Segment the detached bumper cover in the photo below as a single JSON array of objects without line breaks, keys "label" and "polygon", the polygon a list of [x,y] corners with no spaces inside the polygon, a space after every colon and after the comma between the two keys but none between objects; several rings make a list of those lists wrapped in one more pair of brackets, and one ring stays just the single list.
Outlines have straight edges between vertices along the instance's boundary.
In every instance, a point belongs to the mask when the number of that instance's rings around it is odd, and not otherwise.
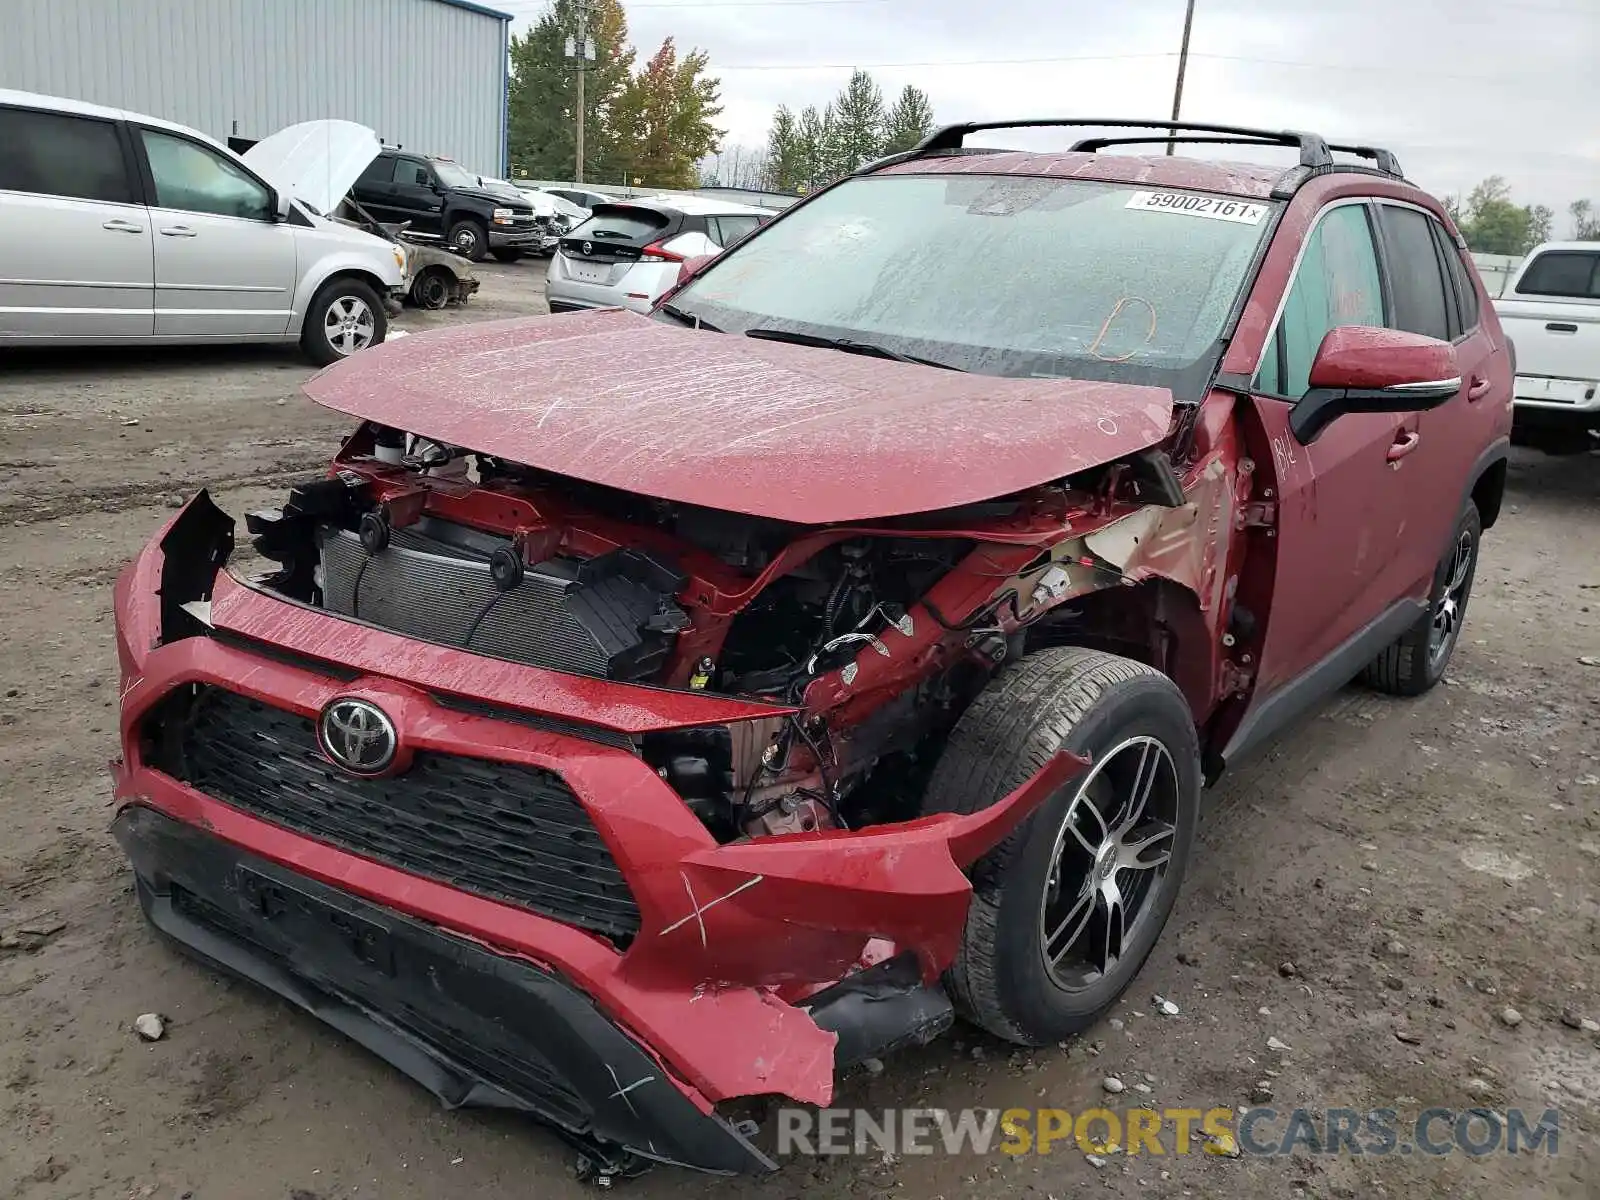
[{"label": "detached bumper cover", "polygon": [[532,962],[511,958],[295,873],[145,807],[133,805],[118,814],[113,831],[134,865],[141,905],[154,926],[197,956],[272,991],[343,1032],[437,1095],[445,1105],[491,1107],[528,1112],[563,1129],[582,1143],[614,1146],[653,1160],[724,1173],[771,1170],[775,1165],[726,1121],[697,1107],[656,1061],[577,990]]}]

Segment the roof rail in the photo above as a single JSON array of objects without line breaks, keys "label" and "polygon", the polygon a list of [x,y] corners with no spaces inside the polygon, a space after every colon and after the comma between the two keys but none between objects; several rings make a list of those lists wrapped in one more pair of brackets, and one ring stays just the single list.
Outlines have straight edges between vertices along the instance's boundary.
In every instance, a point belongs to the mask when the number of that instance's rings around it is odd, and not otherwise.
[{"label": "roof rail", "polygon": [[[1078,118],[1042,118],[1006,121],[976,122],[947,125],[928,136],[905,157],[963,149],[968,135],[987,130],[1058,127],[1079,127],[1170,131],[1167,137],[1087,138],[1072,144],[1072,151],[1092,153],[1111,146],[1152,142],[1276,145],[1298,148],[1301,166],[1314,169],[1335,167],[1333,151],[1374,159],[1380,172],[1400,178],[1402,174],[1397,159],[1389,151],[1373,147],[1331,145],[1320,135],[1312,132],[1276,131],[1244,126],[1198,124],[1187,122]],[[1212,135],[1191,138],[1182,134]]]}]

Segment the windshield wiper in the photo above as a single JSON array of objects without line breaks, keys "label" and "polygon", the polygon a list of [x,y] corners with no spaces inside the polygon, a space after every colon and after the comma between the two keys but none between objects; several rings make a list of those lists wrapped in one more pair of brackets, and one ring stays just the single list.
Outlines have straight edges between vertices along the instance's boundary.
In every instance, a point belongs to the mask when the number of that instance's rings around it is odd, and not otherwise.
[{"label": "windshield wiper", "polygon": [[757,326],[744,332],[746,337],[840,350],[844,352],[887,359],[959,372],[965,369],[949,363],[915,355],[906,354],[882,345],[848,339]]},{"label": "windshield wiper", "polygon": [[701,320],[698,316],[691,314],[672,304],[663,304],[656,311],[661,312],[697,330],[716,333],[723,333],[721,329]]}]

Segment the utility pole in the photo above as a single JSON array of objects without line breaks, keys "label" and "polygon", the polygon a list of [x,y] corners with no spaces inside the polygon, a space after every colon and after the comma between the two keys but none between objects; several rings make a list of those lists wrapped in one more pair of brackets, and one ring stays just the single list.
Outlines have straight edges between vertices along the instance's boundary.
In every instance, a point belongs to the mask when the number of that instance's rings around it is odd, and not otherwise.
[{"label": "utility pole", "polygon": [[565,56],[575,63],[576,78],[575,183],[584,184],[586,105],[586,73],[595,61],[595,45],[588,28],[589,12],[587,0],[577,0],[574,6],[576,25],[575,33],[567,37],[565,44]]},{"label": "utility pole", "polygon": [[[1171,120],[1176,123],[1180,119],[1181,104],[1194,12],[1195,0],[1187,0],[1185,17],[1172,107]],[[1175,151],[1175,141],[1169,139],[1166,149],[1166,154],[1171,157]],[[1172,131],[1175,137],[1177,131]]]}]

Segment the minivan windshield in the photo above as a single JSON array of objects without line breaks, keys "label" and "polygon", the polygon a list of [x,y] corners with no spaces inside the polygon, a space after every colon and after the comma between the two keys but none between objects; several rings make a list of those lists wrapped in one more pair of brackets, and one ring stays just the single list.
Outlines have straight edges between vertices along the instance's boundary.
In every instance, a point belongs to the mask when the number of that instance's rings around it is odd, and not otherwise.
[{"label": "minivan windshield", "polygon": [[768,225],[696,276],[669,302],[673,314],[728,333],[794,334],[874,345],[976,373],[1007,376],[1065,376],[1177,386],[1184,372],[1211,360],[1269,223],[1270,204],[1202,193],[1082,180],[964,173],[959,175],[887,174],[849,180]]}]

